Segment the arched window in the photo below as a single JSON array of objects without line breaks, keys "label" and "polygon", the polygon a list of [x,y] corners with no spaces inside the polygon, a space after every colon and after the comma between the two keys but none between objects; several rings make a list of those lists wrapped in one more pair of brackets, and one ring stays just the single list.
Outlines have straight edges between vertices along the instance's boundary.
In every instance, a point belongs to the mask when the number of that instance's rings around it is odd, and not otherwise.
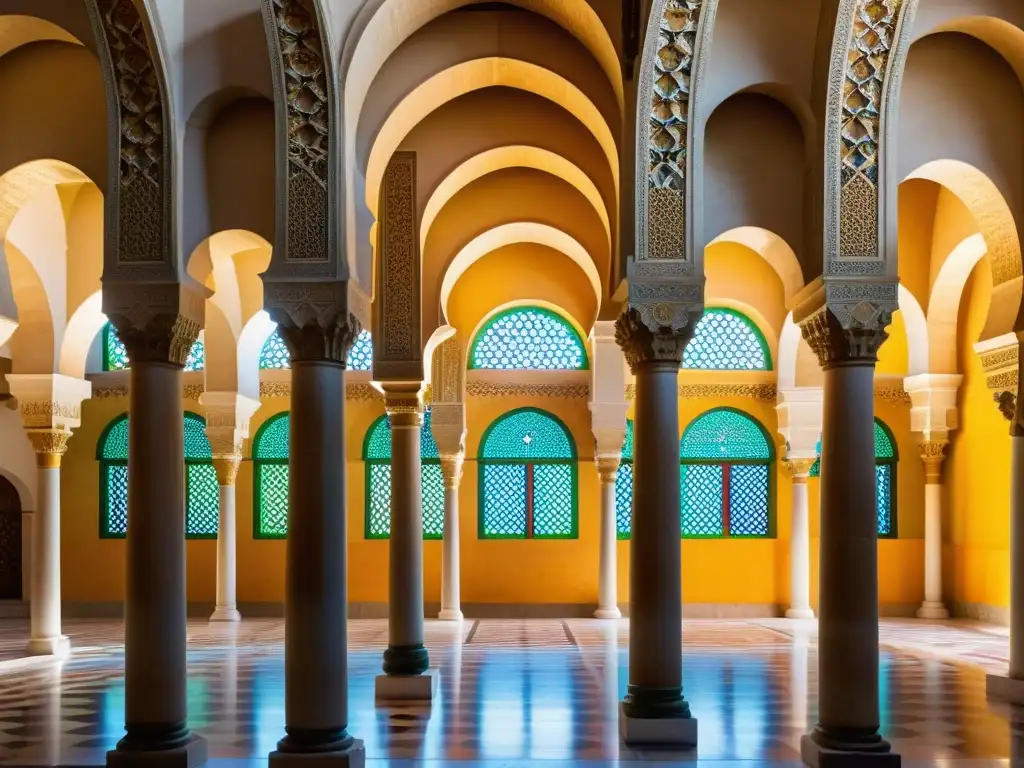
[{"label": "arched window", "polygon": [[745,315],[732,309],[720,308],[706,308],[694,331],[694,336],[686,348],[682,368],[687,369],[712,370],[772,370],[771,354],[766,339],[756,324]]},{"label": "arched window", "polygon": [[[185,533],[187,538],[216,538],[218,532],[219,488],[215,470],[212,463],[212,451],[205,433],[205,422],[203,417],[187,412],[184,416],[184,454],[187,504],[186,508]],[[105,538],[123,538],[127,532],[128,502],[128,467],[129,421],[127,415],[122,415],[109,424],[101,436],[98,444],[97,457],[100,463],[100,537]]]},{"label": "arched window", "polygon": [[772,511],[772,478],[770,470],[773,454],[773,447],[763,427],[752,418],[735,409],[719,408],[707,412],[695,419],[686,430],[680,443],[681,477],[682,535],[688,537],[765,537],[774,535],[774,521]]},{"label": "arched window", "polygon": [[[896,494],[898,453],[895,440],[891,431],[885,423],[876,418],[874,425],[874,437],[876,464],[876,489],[878,536],[884,538],[898,538],[896,511]],[[821,467],[820,455],[821,445],[820,440],[817,446],[819,457],[812,466],[810,472],[810,477],[820,477]]]},{"label": "arched window", "polygon": [[[108,322],[103,328],[102,337],[103,371],[111,371],[124,370],[130,367],[130,361],[125,347],[112,324]],[[196,371],[203,370],[205,366],[205,351],[204,344],[198,339],[192,346],[186,359],[184,371]]]},{"label": "arched window", "polygon": [[634,424],[632,420],[627,420],[626,429],[626,434],[622,451],[620,464],[616,479],[616,508],[617,538],[622,539],[629,539],[631,534],[631,524],[633,500],[633,464]]},{"label": "arched window", "polygon": [[584,370],[588,368],[587,352],[582,337],[566,319],[552,311],[536,307],[519,307],[498,313],[481,328],[471,344],[470,369],[527,370]]},{"label": "arched window", "polygon": [[[286,346],[276,327],[262,347],[259,363],[260,369],[290,369],[290,357]],[[370,371],[372,363],[372,339],[369,331],[364,329],[359,334],[351,349],[347,358],[347,369],[354,371]]]},{"label": "arched window", "polygon": [[511,412],[493,422],[483,436],[478,459],[479,471],[479,538],[576,538],[578,534],[576,449],[568,429],[553,415],[534,408],[523,408]]},{"label": "arched window", "polygon": [[[366,539],[386,539],[390,537],[391,527],[391,467],[392,445],[390,424],[385,414],[373,422],[364,440],[363,457],[366,469],[365,533]],[[423,515],[423,539],[443,539],[444,509],[444,485],[440,464],[438,448],[431,432],[429,410],[420,433],[422,507]]]},{"label": "arched window", "polygon": [[255,502],[254,529],[254,538],[273,539],[285,538],[287,534],[289,501],[289,479],[290,415],[286,412],[275,415],[265,421],[256,434],[253,441],[254,493]]}]

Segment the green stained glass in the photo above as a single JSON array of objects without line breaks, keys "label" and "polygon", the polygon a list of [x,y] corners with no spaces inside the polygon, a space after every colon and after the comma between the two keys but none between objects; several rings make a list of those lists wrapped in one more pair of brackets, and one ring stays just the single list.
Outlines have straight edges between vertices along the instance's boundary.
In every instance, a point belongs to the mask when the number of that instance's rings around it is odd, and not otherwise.
[{"label": "green stained glass", "polygon": [[545,459],[575,459],[575,447],[567,430],[560,422],[542,411],[527,408],[511,412],[491,425],[485,434],[480,455],[481,459],[515,459],[522,460]]},{"label": "green stained glass", "polygon": [[579,370],[587,369],[588,363],[585,345],[580,335],[570,323],[554,312],[536,307],[521,307],[498,313],[478,332],[471,346],[470,369]]},{"label": "green stained glass", "polygon": [[895,458],[896,454],[891,436],[886,426],[876,418],[874,425],[875,454],[877,459],[888,458]]},{"label": "green stained glass", "polygon": [[733,310],[721,308],[707,308],[696,326],[693,337],[686,348],[682,368],[687,369],[714,370],[771,370],[772,366],[769,348],[763,334],[747,316]]},{"label": "green stained glass", "polygon": [[128,502],[128,469],[126,463],[106,463],[102,465],[103,497],[103,504],[101,524],[101,537],[124,537],[127,532]]},{"label": "green stained glass", "polygon": [[623,460],[617,473],[615,490],[616,500],[617,539],[629,539],[631,532],[632,509],[633,503],[633,464],[631,460]]},{"label": "green stained glass", "polygon": [[[125,370],[130,367],[130,362],[126,348],[112,324],[108,322],[104,327],[102,336],[103,342],[103,371],[109,371]],[[205,368],[205,352],[204,345],[197,340],[192,346],[186,359],[184,371],[199,371]]]},{"label": "green stained glass", "polygon": [[375,463],[367,463],[367,477],[368,481],[366,506],[367,522],[367,528],[366,537],[373,539],[385,539],[390,537],[391,509],[391,468],[389,463]]},{"label": "green stained glass", "polygon": [[486,538],[527,538],[527,497],[526,493],[527,467],[521,464],[508,464],[488,465],[481,465],[483,479],[484,513],[482,517],[482,536]]},{"label": "green stained glass", "polygon": [[687,429],[681,441],[681,458],[691,460],[770,460],[771,449],[762,429],[755,421],[740,412],[729,409],[717,409],[708,412],[696,419]]},{"label": "green stained glass", "polygon": [[730,527],[729,532],[731,536],[768,536],[770,531],[769,506],[769,467],[765,465],[731,465],[730,470]]},{"label": "green stained glass", "polygon": [[129,424],[127,414],[116,419],[105,431],[101,439],[98,459],[118,459],[127,461],[129,453]]},{"label": "green stained glass", "polygon": [[887,537],[895,535],[892,517],[892,466],[888,464],[877,464],[876,469],[876,487],[878,535]]},{"label": "green stained glass", "polygon": [[184,418],[184,450],[186,459],[212,459],[212,450],[206,432],[206,424],[203,418],[195,414],[187,413]]},{"label": "green stained glass", "polygon": [[815,461],[811,467],[809,474],[810,477],[820,477],[820,457],[815,460]]},{"label": "green stained glass", "polygon": [[533,467],[533,537],[538,538],[567,538],[575,535],[573,508],[573,466],[569,464],[543,464]]},{"label": "green stained glass", "polygon": [[421,468],[422,486],[423,532],[424,539],[442,539],[444,531],[444,486],[442,469],[439,463],[424,463]]},{"label": "green stained glass", "polygon": [[681,524],[682,536],[723,536],[723,470],[721,466],[708,464],[684,465],[681,469]]},{"label": "green stained glass", "polygon": [[631,460],[634,456],[634,423],[631,419],[627,420],[625,437],[621,455],[623,460],[627,459]]},{"label": "green stained glass", "polygon": [[256,514],[254,518],[254,538],[283,538],[287,535],[289,500],[289,469],[288,464],[290,441],[290,417],[288,413],[280,413],[267,420],[258,431],[253,443],[254,491],[256,502]]},{"label": "green stained glass", "polygon": [[186,468],[187,496],[188,502],[186,520],[186,536],[192,538],[216,538],[218,531],[219,499],[219,487],[215,468],[208,460],[200,463],[187,463]]},{"label": "green stained glass", "polygon": [[[290,356],[285,343],[276,327],[265,342],[261,351],[259,365],[260,369],[290,369]],[[372,340],[369,330],[362,330],[353,345],[347,358],[347,369],[355,371],[370,371],[372,366]]]}]

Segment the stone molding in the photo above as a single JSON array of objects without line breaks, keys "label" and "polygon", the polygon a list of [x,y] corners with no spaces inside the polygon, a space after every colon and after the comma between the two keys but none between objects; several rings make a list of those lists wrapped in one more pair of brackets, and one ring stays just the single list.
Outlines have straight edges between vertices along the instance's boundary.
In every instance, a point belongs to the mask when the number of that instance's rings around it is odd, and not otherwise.
[{"label": "stone molding", "polygon": [[436,403],[431,406],[431,431],[443,459],[446,456],[453,457],[465,455],[465,440],[467,432],[465,403]]},{"label": "stone molding", "polygon": [[434,349],[431,362],[431,381],[433,390],[436,394],[436,403],[456,403],[464,401],[465,378],[466,374],[461,345],[457,336],[453,333]]},{"label": "stone molding", "polygon": [[26,429],[69,431],[81,425],[81,403],[92,396],[92,385],[89,381],[57,374],[7,374],[7,379],[12,397],[16,399]]},{"label": "stone molding", "polygon": [[[738,382],[728,383],[700,383],[680,382],[677,388],[678,396],[682,399],[691,399],[733,397],[749,398],[768,401],[774,401],[777,396],[777,389],[775,383],[765,382],[742,383]],[[624,398],[630,402],[634,401],[636,396],[636,383],[628,383],[625,388]]]},{"label": "stone molding", "polygon": [[589,395],[589,383],[555,383],[547,384],[513,383],[502,384],[497,382],[469,381],[466,386],[466,394],[475,397],[545,397],[565,399],[586,399]]},{"label": "stone molding", "polygon": [[618,403],[598,403],[592,402],[588,404],[591,412],[592,429],[595,439],[595,452],[598,457],[614,457],[617,462],[620,458],[623,445],[626,437],[628,402],[623,401]]},{"label": "stone molding", "polygon": [[1015,334],[1008,333],[1001,336],[975,344],[974,349],[979,356],[986,378],[988,389],[993,392],[993,399],[1002,415],[1011,425],[1021,423],[1016,415],[1019,385],[1021,378],[1019,374],[1020,357],[1019,352],[1020,342]]},{"label": "stone molding", "polygon": [[958,427],[957,393],[963,379],[961,374],[922,374],[904,379],[904,387],[911,402],[911,430],[921,435],[926,442],[934,440],[946,441],[950,432]]},{"label": "stone molding", "polygon": [[787,457],[791,460],[817,459],[817,445],[821,435],[823,418],[823,389],[816,387],[803,387],[790,390],[782,390],[778,392],[778,399],[776,407],[778,431],[785,441]]},{"label": "stone molding", "polygon": [[210,443],[214,459],[242,457],[244,450],[244,442],[249,436],[249,428],[251,419],[260,406],[260,402],[233,392],[203,392],[198,399],[205,412],[206,422],[206,433]]},{"label": "stone molding", "polygon": [[382,386],[385,405],[385,411],[392,428],[409,427],[422,427],[424,423],[425,403],[422,382],[383,382]]}]

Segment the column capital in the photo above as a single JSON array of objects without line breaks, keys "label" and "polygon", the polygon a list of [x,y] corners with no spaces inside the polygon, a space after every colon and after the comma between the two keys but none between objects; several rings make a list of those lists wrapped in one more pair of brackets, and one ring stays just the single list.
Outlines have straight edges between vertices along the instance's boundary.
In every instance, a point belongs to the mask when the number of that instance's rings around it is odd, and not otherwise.
[{"label": "column capital", "polygon": [[986,377],[987,385],[1001,414],[1011,425],[1011,434],[1017,436],[1024,435],[1024,414],[1018,416],[1017,407],[1021,379],[1020,372],[1021,357],[1019,353],[1020,341],[1015,333],[1008,333],[974,344],[974,350],[978,354]]},{"label": "column capital", "polygon": [[422,427],[424,423],[425,406],[424,401],[424,391],[422,382],[382,382],[381,385],[384,393],[385,409],[392,427]]},{"label": "column capital", "polygon": [[919,444],[920,455],[925,465],[925,481],[927,485],[940,484],[942,467],[948,442],[947,440],[928,440]]},{"label": "column capital", "polygon": [[783,462],[792,477],[793,482],[799,484],[806,483],[809,476],[809,472],[816,460],[809,458],[787,458]]},{"label": "column capital", "polygon": [[444,483],[445,489],[458,490],[461,481],[464,461],[464,455],[460,453],[454,454],[440,454],[440,462]]},{"label": "column capital", "polygon": [[71,435],[70,429],[28,429],[27,434],[36,454],[37,466],[41,469],[52,469],[59,468],[62,457],[67,449],[67,442]]},{"label": "column capital", "polygon": [[103,309],[125,346],[132,363],[164,363],[183,368],[190,350],[197,339],[205,319],[205,301],[211,292],[191,279],[187,284],[171,281],[138,283],[120,282],[104,283]]},{"label": "column capital", "polygon": [[[649,367],[680,367],[686,346],[692,337],[695,326],[687,312],[676,312],[675,307],[670,305],[663,318],[659,313],[659,307],[655,306],[651,311],[655,331],[651,327],[638,309],[632,307],[618,317],[615,324],[615,339],[622,350],[627,363],[634,375],[640,370]],[[661,325],[662,320],[672,325]]]},{"label": "column capital", "polygon": [[877,353],[883,342],[888,338],[887,327],[891,321],[892,312],[896,307],[884,302],[874,303],[865,299],[855,303],[821,304],[814,309],[797,308],[801,316],[798,322],[803,336],[817,357],[823,369],[847,365],[874,365],[877,361]]},{"label": "column capital", "polygon": [[60,466],[60,458],[65,452],[72,430],[81,424],[81,402],[91,396],[92,385],[88,381],[58,374],[7,374],[11,395],[16,399],[29,438],[37,455],[37,463],[40,468],[55,468]]},{"label": "column capital", "polygon": [[600,454],[595,457],[595,463],[596,463],[602,486],[615,484],[619,467],[621,463],[621,457],[617,454]]},{"label": "column capital", "polygon": [[251,418],[260,406],[260,401],[232,392],[203,392],[199,399],[200,404],[204,407],[206,422],[206,433],[210,443],[214,460],[220,457],[229,458],[237,457],[241,458],[244,452],[244,442],[249,436],[249,427]]},{"label": "column capital", "polygon": [[291,362],[326,362],[345,366],[349,352],[362,329],[361,323],[348,309],[348,280],[303,281],[292,279],[264,279],[264,302],[271,319],[278,324],[278,330],[289,351]]},{"label": "column capital", "polygon": [[242,459],[242,455],[215,455],[212,461],[217,475],[219,486],[234,486],[236,482],[238,472]]}]

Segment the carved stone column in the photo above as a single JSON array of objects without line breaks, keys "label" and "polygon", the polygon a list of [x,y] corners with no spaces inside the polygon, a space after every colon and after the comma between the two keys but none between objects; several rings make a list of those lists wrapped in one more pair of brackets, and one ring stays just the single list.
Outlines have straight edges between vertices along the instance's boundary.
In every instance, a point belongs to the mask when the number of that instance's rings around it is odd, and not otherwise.
[{"label": "carved stone column", "polygon": [[618,319],[615,334],[636,379],[634,410],[634,510],[631,543],[629,683],[620,714],[620,728],[628,743],[664,742],[696,746],[697,726],[682,691],[681,621],[682,617],[681,573],[680,484],[677,377],[686,344],[692,336],[693,325],[686,324],[675,330],[664,327],[653,333],[636,310],[630,310]]},{"label": "carved stone column", "polygon": [[219,501],[217,552],[216,605],[210,621],[236,622],[242,620],[237,605],[236,543],[237,532],[236,519],[236,480],[243,453],[244,442],[248,435],[250,418],[260,406],[260,402],[231,392],[204,392],[199,399],[205,410],[207,423],[206,431],[211,445],[214,466],[218,477]]},{"label": "carved stone column", "polygon": [[793,619],[814,619],[814,613],[810,606],[810,556],[808,478],[814,460],[807,458],[792,458],[785,462],[792,475],[791,527],[790,536],[790,604],[785,617]]},{"label": "carved stone column", "polygon": [[61,631],[60,463],[72,430],[81,424],[81,402],[91,396],[91,384],[86,381],[59,375],[22,375],[8,374],[11,395],[16,398],[21,415],[37,458],[37,503],[32,519],[31,546],[30,610],[31,622],[30,637],[27,648],[29,654],[65,656],[70,650],[69,640]]},{"label": "carved stone column", "polygon": [[441,454],[440,459],[445,491],[442,566],[441,610],[437,618],[447,621],[462,621],[460,578],[459,491],[463,469],[464,455],[460,453],[454,454]]},{"label": "carved stone column", "polygon": [[943,602],[942,577],[942,467],[948,442],[933,440],[920,444],[921,455],[925,469],[925,599],[916,617],[926,619],[949,619],[949,614]]},{"label": "carved stone column", "polygon": [[794,312],[804,335],[824,369],[822,446],[819,619],[819,721],[812,733],[802,738],[802,758],[812,765],[841,764],[900,764],[879,734],[879,676],[877,530],[874,435],[874,366],[894,307],[887,301],[824,305],[822,290]]},{"label": "carved stone column", "polygon": [[617,619],[621,617],[617,599],[617,535],[616,480],[621,457],[614,455],[599,455],[596,460],[600,481],[600,539],[598,605],[594,615],[598,619]]}]

